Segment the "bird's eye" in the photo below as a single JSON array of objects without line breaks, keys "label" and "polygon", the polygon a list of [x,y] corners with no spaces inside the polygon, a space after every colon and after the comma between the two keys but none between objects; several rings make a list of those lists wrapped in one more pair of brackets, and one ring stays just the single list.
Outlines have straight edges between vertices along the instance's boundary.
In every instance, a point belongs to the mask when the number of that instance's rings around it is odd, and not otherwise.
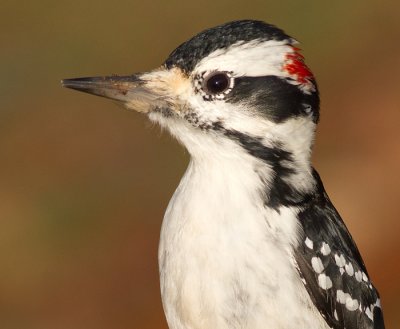
[{"label": "bird's eye", "polygon": [[215,72],[206,77],[203,83],[203,87],[205,91],[209,94],[214,95],[221,94],[228,90],[231,86],[231,77],[225,72]]}]

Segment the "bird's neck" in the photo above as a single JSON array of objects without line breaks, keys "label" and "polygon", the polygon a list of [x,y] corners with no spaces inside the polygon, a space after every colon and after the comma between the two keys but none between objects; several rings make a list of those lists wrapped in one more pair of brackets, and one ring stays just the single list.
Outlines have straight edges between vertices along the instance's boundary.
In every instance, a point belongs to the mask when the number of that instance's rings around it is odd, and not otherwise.
[{"label": "bird's neck", "polygon": [[[231,185],[240,180],[243,186],[234,186],[236,190],[243,189],[251,194],[257,193],[262,195],[265,206],[276,209],[282,206],[300,206],[314,189],[316,185],[310,160],[315,128],[315,124],[309,117],[295,117],[279,124],[274,124],[260,120],[245,124],[239,120],[214,125],[207,130],[196,128],[181,120],[168,119],[158,116],[154,116],[154,120],[159,122],[162,126],[167,127],[170,131],[187,149],[191,156],[191,165],[187,174],[196,175],[205,181],[210,186],[217,186],[220,182],[221,188],[216,190],[224,190],[234,189]],[[204,192],[209,194],[210,190]]]},{"label": "bird's neck", "polygon": [[[242,275],[255,285],[243,287],[244,295],[253,297],[243,309],[250,310],[271,300],[285,298],[302,287],[292,280],[295,273],[291,259],[293,247],[297,246],[300,238],[297,214],[302,193],[312,180],[311,166],[301,161],[293,161],[294,153],[284,149],[284,145],[274,148],[264,144],[258,139],[247,138],[239,134],[217,138],[211,134],[192,132],[176,135],[191,153],[191,162],[167,209],[161,231],[159,254],[160,273],[163,301],[168,321],[172,328],[187,328],[181,323],[205,323],[205,328],[227,328],[231,325],[221,324],[227,301],[235,301],[236,296],[231,296],[232,283],[242,282]],[[272,317],[276,311],[273,306],[265,309],[261,317],[270,323],[270,327],[276,327]],[[236,315],[240,311],[233,307],[229,312]],[[270,293],[279,290],[285,293],[275,295]],[[265,282],[271,283],[267,288]]]},{"label": "bird's neck", "polygon": [[[301,205],[315,188],[316,184],[310,160],[311,145],[301,147],[280,141],[266,144],[260,139],[234,131],[224,132],[228,138],[217,140],[211,137],[201,141],[201,143],[188,146],[192,159],[193,170],[201,173],[202,177],[206,178],[211,186],[219,182],[229,190],[231,183],[240,180],[244,186],[248,181],[252,181],[250,193],[261,193],[266,206],[276,209],[281,206],[296,206]],[[246,189],[246,185],[241,188]]]}]

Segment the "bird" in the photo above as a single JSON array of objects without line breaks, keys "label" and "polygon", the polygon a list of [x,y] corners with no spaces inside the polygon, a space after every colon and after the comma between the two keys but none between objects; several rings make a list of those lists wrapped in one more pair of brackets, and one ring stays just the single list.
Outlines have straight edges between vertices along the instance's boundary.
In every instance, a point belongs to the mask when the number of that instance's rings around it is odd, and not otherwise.
[{"label": "bird", "polygon": [[161,66],[151,71],[123,76],[113,75],[61,80],[63,86],[118,101],[127,108],[141,113],[170,132],[188,151],[190,159],[187,169],[169,203],[162,223],[158,253],[161,297],[169,329],[306,329],[384,329],[384,323],[380,297],[371,280],[359,251],[344,222],[327,195],[320,177],[312,164],[311,158],[316,128],[320,115],[320,101],[316,79],[307,65],[296,40],[274,25],[252,19],[234,21],[204,30],[176,48]]}]

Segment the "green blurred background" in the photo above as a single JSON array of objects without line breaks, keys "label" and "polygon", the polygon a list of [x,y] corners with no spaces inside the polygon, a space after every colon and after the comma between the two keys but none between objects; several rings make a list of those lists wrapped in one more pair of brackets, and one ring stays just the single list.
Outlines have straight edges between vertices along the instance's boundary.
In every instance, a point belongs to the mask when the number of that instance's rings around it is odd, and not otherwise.
[{"label": "green blurred background", "polygon": [[395,1],[252,1],[147,1],[17,1],[1,0],[0,5],[0,256],[0,327],[6,329],[44,329],[167,328],[162,310],[158,286],[157,253],[158,236],[164,210],[188,163],[188,154],[169,136],[147,122],[141,115],[123,110],[111,101],[60,88],[60,79],[82,76],[131,73],[150,69],[159,65],[176,46],[203,29],[230,20],[244,18],[262,19],[280,26],[301,41],[304,53],[319,82],[322,99],[322,118],[315,147],[314,162],[324,180],[328,192],[344,218],[361,250],[370,273],[381,294],[388,328],[395,328],[400,322],[400,242],[399,211],[400,197],[399,152],[400,86],[400,3]]}]

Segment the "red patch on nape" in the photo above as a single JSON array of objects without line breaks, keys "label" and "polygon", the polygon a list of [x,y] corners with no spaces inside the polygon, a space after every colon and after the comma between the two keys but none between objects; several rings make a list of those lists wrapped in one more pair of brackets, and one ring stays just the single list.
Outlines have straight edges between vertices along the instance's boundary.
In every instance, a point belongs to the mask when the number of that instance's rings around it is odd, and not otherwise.
[{"label": "red patch on nape", "polygon": [[286,54],[286,60],[283,69],[296,79],[299,83],[303,84],[310,83],[314,78],[313,74],[307,66],[304,61],[304,56],[300,53],[300,49],[296,47],[292,46],[293,52]]}]

